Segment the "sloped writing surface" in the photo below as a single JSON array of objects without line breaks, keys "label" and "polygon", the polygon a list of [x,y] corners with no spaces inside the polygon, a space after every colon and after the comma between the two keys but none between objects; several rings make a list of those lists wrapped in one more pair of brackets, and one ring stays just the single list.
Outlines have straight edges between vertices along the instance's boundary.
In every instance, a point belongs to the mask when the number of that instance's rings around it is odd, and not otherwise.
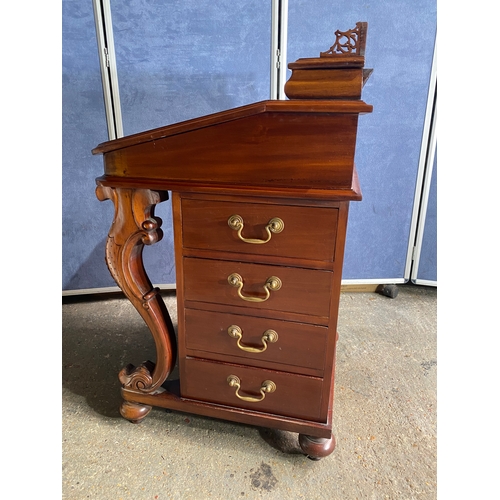
[{"label": "sloped writing surface", "polygon": [[162,181],[163,189],[178,189],[195,184],[207,186],[258,186],[266,188],[276,188],[330,190],[350,190],[353,185],[353,166],[358,118],[359,113],[370,113],[373,107],[361,101],[325,101],[319,100],[297,101],[275,101],[262,102],[133,135],[101,144],[93,150],[93,154],[104,154],[105,166],[105,182],[112,181],[131,186],[140,185],[152,187],[151,181]]}]

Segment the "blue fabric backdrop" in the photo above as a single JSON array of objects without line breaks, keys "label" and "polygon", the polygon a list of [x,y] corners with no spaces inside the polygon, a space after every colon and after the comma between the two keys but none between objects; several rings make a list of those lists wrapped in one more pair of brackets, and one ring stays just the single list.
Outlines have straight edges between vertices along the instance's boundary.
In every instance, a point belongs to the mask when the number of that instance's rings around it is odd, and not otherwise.
[{"label": "blue fabric backdrop", "polygon": [[62,9],[62,50],[62,146],[62,230],[62,266],[63,290],[110,286],[115,284],[108,272],[104,259],[104,243],[108,228],[113,217],[113,209],[110,203],[100,203],[94,195],[95,178],[102,174],[102,158],[91,155],[91,149],[107,138],[107,129],[92,6],[92,1],[63,0]]},{"label": "blue fabric backdrop", "polygon": [[[399,279],[403,278],[436,27],[436,0],[388,0],[368,3],[357,0],[289,0],[288,62],[304,57],[316,57],[333,43],[335,29],[351,29],[358,20],[369,22],[366,58],[367,66],[375,69],[364,90],[363,99],[374,106],[374,113],[360,117],[356,160],[364,198],[359,204],[352,202],[343,279]],[[251,2],[220,0],[205,4],[194,0],[179,1],[111,0],[111,4],[124,130],[128,134],[269,98],[270,72],[271,1]],[[104,263],[104,243],[113,215],[112,202],[98,202],[94,194],[94,178],[102,174],[102,158],[91,156],[90,150],[107,137],[92,6],[91,2],[63,1],[63,290],[114,286]],[[157,214],[164,219],[165,240],[145,250],[145,262],[153,283],[175,283],[169,201],[160,205]]]},{"label": "blue fabric backdrop", "polygon": [[368,21],[366,66],[375,70],[363,89],[363,100],[374,106],[373,114],[360,116],[356,160],[364,201],[351,203],[343,275],[344,279],[382,279],[403,278],[410,231],[411,218],[436,31],[436,0],[381,0],[374,2],[355,0],[289,0],[288,59],[293,61],[300,57],[313,57],[328,49],[335,39],[334,31],[354,28],[357,21]]}]

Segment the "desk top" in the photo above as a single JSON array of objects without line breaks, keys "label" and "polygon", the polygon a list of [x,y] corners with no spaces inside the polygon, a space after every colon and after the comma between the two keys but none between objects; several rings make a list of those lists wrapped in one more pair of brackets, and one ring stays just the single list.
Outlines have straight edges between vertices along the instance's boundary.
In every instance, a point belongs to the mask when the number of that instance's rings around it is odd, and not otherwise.
[{"label": "desk top", "polygon": [[[99,185],[171,190],[218,192],[243,192],[247,194],[284,196],[288,195],[335,199],[361,199],[354,162],[358,119],[358,115],[372,112],[373,107],[361,100],[361,90],[371,70],[364,70],[364,40],[366,36],[366,23],[358,23],[357,28],[348,32],[337,32],[337,43],[319,58],[301,59],[289,65],[292,75],[284,88],[290,100],[267,100],[150,130],[99,144],[91,153],[104,155],[104,176],[97,179]],[[346,36],[349,43],[340,43]]]}]

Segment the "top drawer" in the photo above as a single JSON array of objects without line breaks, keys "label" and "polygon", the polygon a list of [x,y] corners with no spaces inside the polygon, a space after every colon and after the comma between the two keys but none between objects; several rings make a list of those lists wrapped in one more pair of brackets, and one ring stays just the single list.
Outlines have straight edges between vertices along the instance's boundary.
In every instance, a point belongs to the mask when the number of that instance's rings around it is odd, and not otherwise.
[{"label": "top drawer", "polygon": [[297,258],[333,262],[337,229],[338,208],[313,207],[222,201],[203,200],[182,198],[182,224],[184,248],[222,251],[249,254]]}]

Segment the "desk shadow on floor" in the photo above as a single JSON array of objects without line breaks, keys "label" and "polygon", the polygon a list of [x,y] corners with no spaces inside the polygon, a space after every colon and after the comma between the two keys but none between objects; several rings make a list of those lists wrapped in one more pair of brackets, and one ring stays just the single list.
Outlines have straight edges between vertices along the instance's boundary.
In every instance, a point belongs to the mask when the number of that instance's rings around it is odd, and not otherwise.
[{"label": "desk shadow on floor", "polygon": [[[156,351],[152,335],[142,319],[130,303],[124,299],[109,299],[64,304],[62,322],[62,378],[63,388],[76,395],[83,396],[90,407],[103,416],[114,418],[121,418],[119,410],[122,400],[120,394],[120,383],[117,375],[123,367],[130,363],[138,365],[147,360],[156,361]],[[63,407],[69,395],[63,396]]]},{"label": "desk shadow on floor", "polygon": [[259,428],[259,434],[264,441],[273,448],[287,455],[298,455],[296,454],[304,455],[299,445],[298,438],[298,434],[286,431],[268,428]]}]

